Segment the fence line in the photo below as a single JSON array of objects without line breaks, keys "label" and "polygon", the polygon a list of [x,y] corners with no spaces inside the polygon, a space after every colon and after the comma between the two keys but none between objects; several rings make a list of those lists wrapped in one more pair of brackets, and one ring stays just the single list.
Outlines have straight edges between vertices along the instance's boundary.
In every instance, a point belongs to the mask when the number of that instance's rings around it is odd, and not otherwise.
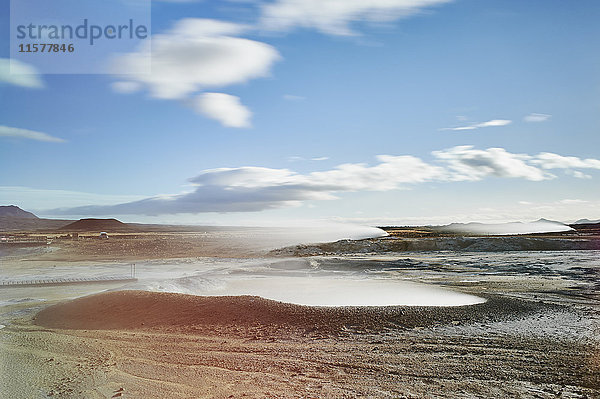
[{"label": "fence line", "polygon": [[47,279],[25,280],[8,280],[0,281],[0,288],[13,287],[49,286],[55,285],[81,284],[111,282],[130,282],[137,281],[137,278],[130,276],[110,276],[108,277],[78,278],[61,278]]}]

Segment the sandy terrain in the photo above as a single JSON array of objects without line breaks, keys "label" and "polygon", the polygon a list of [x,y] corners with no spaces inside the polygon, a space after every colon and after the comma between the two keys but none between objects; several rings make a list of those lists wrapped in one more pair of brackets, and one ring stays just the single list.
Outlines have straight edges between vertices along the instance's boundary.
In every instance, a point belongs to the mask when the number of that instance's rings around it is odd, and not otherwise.
[{"label": "sandy terrain", "polygon": [[[490,296],[485,304],[448,309],[432,308],[319,308],[288,305],[253,297],[198,297],[173,294],[130,291],[101,294],[45,309],[32,322],[10,327],[8,343],[5,336],[5,389],[23,389],[24,379],[33,377],[22,368],[33,367],[38,371],[35,387],[49,397],[82,398],[130,397],[134,398],[287,397],[597,397],[600,392],[600,366],[597,343],[534,335],[535,320],[552,315],[559,322],[573,312],[559,306]],[[510,334],[492,326],[519,320],[518,334]],[[473,335],[473,325],[479,325],[480,331]]]},{"label": "sandy terrain", "polygon": [[[599,271],[593,266],[558,272],[543,265],[555,262],[553,255],[538,254],[541,264],[531,264],[532,255],[506,254],[512,269],[504,269],[505,261],[493,265],[485,254],[476,259],[482,270],[460,263],[463,255],[426,254],[337,257],[322,266],[336,270],[362,268],[393,269],[410,280],[442,286],[486,298],[487,303],[449,308],[421,307],[362,307],[328,308],[291,305],[255,297],[206,297],[136,291],[107,292],[66,302],[62,300],[119,287],[115,285],[26,288],[6,288],[0,297],[4,302],[0,333],[0,397],[21,398],[180,398],[279,397],[283,398],[352,397],[458,397],[589,398],[600,397],[600,309],[596,287]],[[220,249],[240,259],[266,250],[240,243],[227,246],[227,237],[207,237],[201,246],[193,235],[180,236],[180,240],[148,235],[146,240],[92,240],[61,244],[58,250],[26,252],[27,256],[4,254],[3,269],[7,274],[32,273],[51,267],[76,268],[102,259],[101,265],[110,265],[112,260],[151,259],[163,249],[159,240],[165,240],[166,256],[204,256]],[[566,258],[580,259],[575,251]],[[594,259],[596,253],[589,253],[585,259]],[[129,244],[131,252],[122,252]]]}]

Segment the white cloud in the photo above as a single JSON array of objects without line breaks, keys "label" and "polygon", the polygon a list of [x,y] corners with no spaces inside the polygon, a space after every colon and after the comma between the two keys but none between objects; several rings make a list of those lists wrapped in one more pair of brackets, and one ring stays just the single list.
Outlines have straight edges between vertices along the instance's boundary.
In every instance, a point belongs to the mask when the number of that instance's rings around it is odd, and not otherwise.
[{"label": "white cloud", "polygon": [[600,169],[600,160],[594,159],[583,159],[571,156],[562,156],[557,154],[544,152],[537,155],[531,163],[538,165],[544,169],[576,169],[580,168],[589,169]]},{"label": "white cloud", "polygon": [[284,187],[311,192],[319,199],[332,197],[329,193],[341,191],[356,191],[363,190],[384,191],[397,188],[402,184],[423,182],[442,178],[445,172],[441,167],[430,165],[415,157],[409,156],[393,156],[383,155],[376,158],[381,162],[373,167],[365,164],[343,164],[327,171],[314,172],[304,175],[285,169],[276,169],[257,167],[223,168],[207,170],[189,181],[199,186],[217,186],[233,188],[253,188]]},{"label": "white cloud", "polygon": [[[267,76],[273,63],[279,59],[279,54],[271,45],[230,35],[241,33],[246,28],[239,25],[217,21],[201,19],[184,19],[177,22],[173,29],[165,33],[153,35],[151,48],[146,45],[137,52],[126,54],[116,60],[113,70],[115,74],[135,72],[132,76],[126,75],[122,78],[138,82],[147,87],[153,97],[165,99],[183,99],[195,92],[210,88],[221,87],[244,82],[255,78]],[[138,73],[148,57],[151,57],[152,67],[152,74]]]},{"label": "white cloud", "polygon": [[552,116],[548,114],[536,113],[532,113],[524,117],[524,121],[529,122],[543,122],[549,120]]},{"label": "white cloud", "polygon": [[[129,92],[146,87],[153,98],[185,100],[190,98],[196,93],[246,82],[252,79],[268,76],[272,65],[281,58],[276,49],[268,44],[235,36],[245,31],[247,27],[243,25],[205,19],[188,18],[180,20],[168,32],[153,35],[151,46],[146,45],[136,51],[118,57],[113,64],[113,72],[121,80],[112,86],[119,92]],[[144,68],[151,57],[151,73],[144,73]],[[240,125],[238,122],[228,126]],[[229,98],[230,108],[233,101]],[[229,120],[222,117],[218,120]],[[237,111],[242,106],[238,104]]]},{"label": "white cloud", "polygon": [[42,88],[44,85],[37,70],[31,65],[14,59],[0,58],[0,83],[5,83],[30,88]]},{"label": "white cloud", "polygon": [[576,171],[570,171],[570,174],[574,177],[581,179],[590,179],[593,177],[580,171],[574,170]]},{"label": "white cloud", "polygon": [[325,156],[321,157],[317,157],[307,158],[309,159],[299,156],[291,156],[286,159],[290,162],[305,161],[322,161],[329,160],[330,158]]},{"label": "white cloud", "polygon": [[[163,214],[217,212],[243,212],[258,211],[296,205],[309,200],[334,200],[337,193],[363,191],[387,191],[405,188],[415,184],[431,182],[476,181],[489,177],[517,178],[535,181],[550,179],[555,177],[536,164],[538,156],[511,153],[502,148],[475,149],[471,146],[461,146],[433,152],[434,161],[426,162],[419,158],[407,155],[402,156],[382,155],[377,157],[378,163],[372,166],[363,163],[343,164],[328,170],[303,174],[287,169],[279,169],[249,166],[234,168],[221,168],[205,170],[189,181],[194,187],[193,191],[181,194],[158,196],[112,206],[90,206],[54,211],[59,214],[95,215],[108,214]],[[563,164],[553,164],[551,169],[565,168]],[[588,164],[597,160],[587,159]],[[529,205],[526,201],[519,205]]]},{"label": "white cloud", "polygon": [[234,96],[222,93],[204,93],[196,97],[194,104],[197,111],[203,114],[207,117],[217,120],[227,127],[235,127],[239,128],[251,126],[251,118],[252,114],[245,106],[241,104],[239,97]]},{"label": "white cloud", "polygon": [[513,121],[509,120],[501,119],[495,119],[489,121],[480,123],[475,125],[475,127],[480,128],[487,127],[504,126],[509,124]]},{"label": "white cloud", "polygon": [[6,126],[0,126],[0,137],[8,137],[34,140],[48,142],[64,142],[66,140],[52,136],[46,133],[24,129]]},{"label": "white cloud", "polygon": [[479,123],[475,123],[470,125],[456,127],[450,128],[443,128],[439,130],[442,130],[462,131],[465,130],[474,130],[479,128],[492,127],[505,126],[513,122],[511,120],[501,119],[495,119],[488,121]]},{"label": "white cloud", "polygon": [[437,180],[446,180],[447,176],[445,168],[429,164],[416,157],[406,156],[380,155],[376,157],[379,162],[376,166],[368,166],[362,163],[356,164],[342,164],[329,171],[313,172],[306,176],[307,184],[313,187],[319,187],[334,191],[358,191],[362,190],[373,191],[385,191],[399,188],[404,184],[411,184]]},{"label": "white cloud", "polygon": [[554,176],[528,163],[532,157],[527,155],[511,153],[502,148],[490,148],[486,150],[479,150],[475,149],[471,146],[458,146],[447,150],[432,152],[437,158],[446,162],[449,169],[453,172],[452,177],[453,180],[480,180],[485,177],[492,176],[507,178],[522,178],[534,181],[539,181],[553,178]]},{"label": "white cloud", "polygon": [[223,168],[206,170],[189,181],[196,186],[195,191],[183,194],[148,198],[143,200],[111,206],[90,206],[48,211],[48,213],[69,215],[76,214],[100,215],[105,214],[163,214],[217,212],[249,212],[298,205],[307,200],[328,200],[335,199],[334,193],[364,190],[383,191],[399,188],[401,184],[424,182],[441,178],[445,171],[441,167],[429,165],[417,158],[409,156],[379,156],[379,164],[371,167],[364,164],[343,164],[331,170],[311,173],[303,175],[287,169],[277,169],[257,167]]},{"label": "white cloud", "polygon": [[469,130],[473,130],[477,129],[477,127],[473,125],[469,126],[463,126],[451,128],[443,128],[440,130],[451,130],[456,131]]},{"label": "white cloud", "polygon": [[297,28],[311,28],[327,34],[340,35],[355,35],[351,27],[352,23],[361,21],[370,22],[389,22],[418,13],[426,8],[446,3],[451,0],[318,0],[277,0],[271,3],[264,4],[262,8],[261,24],[265,29],[282,31]]}]

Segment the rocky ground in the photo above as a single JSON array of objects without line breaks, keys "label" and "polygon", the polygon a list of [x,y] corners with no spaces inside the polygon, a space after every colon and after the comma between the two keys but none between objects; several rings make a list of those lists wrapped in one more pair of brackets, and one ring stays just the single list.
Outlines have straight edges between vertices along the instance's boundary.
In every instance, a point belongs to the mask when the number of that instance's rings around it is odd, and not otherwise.
[{"label": "rocky ground", "polygon": [[[451,308],[318,308],[284,304],[255,297],[198,297],[173,294],[130,291],[101,294],[47,308],[32,319],[24,319],[2,330],[3,391],[16,398],[42,397],[87,398],[127,397],[135,398],[268,397],[542,397],[594,398],[600,396],[600,344],[593,337],[599,325],[584,320],[597,320],[597,309],[579,305],[560,305],[491,295],[485,304]],[[569,335],[562,324],[587,331]]]},{"label": "rocky ground", "polygon": [[[3,291],[0,336],[0,398],[215,398],[246,397],[315,398],[319,397],[462,398],[486,397],[543,398],[600,398],[600,301],[596,290],[599,270],[594,262],[597,252],[588,251],[584,257],[575,251],[566,255],[564,262],[576,261],[586,267],[550,268],[555,260],[553,253],[479,255],[468,263],[460,252],[379,255],[367,265],[365,255],[327,258],[330,269],[368,267],[402,273],[408,280],[438,285],[487,298],[486,303],[459,307],[364,307],[324,308],[284,304],[255,297],[203,297],[134,291],[105,293],[64,303],[59,298],[83,296],[86,290],[82,285],[57,289],[39,288],[32,292]],[[66,262],[75,267],[100,241],[85,247],[64,247],[60,251],[32,252],[20,260],[16,255],[3,264],[9,270],[26,270],[33,263],[36,269]],[[113,244],[116,255],[126,239]],[[191,243],[184,239],[174,247],[183,248]],[[504,256],[502,262],[493,263],[490,258]],[[133,246],[140,255],[148,248]],[[97,292],[117,286],[96,287]]]}]

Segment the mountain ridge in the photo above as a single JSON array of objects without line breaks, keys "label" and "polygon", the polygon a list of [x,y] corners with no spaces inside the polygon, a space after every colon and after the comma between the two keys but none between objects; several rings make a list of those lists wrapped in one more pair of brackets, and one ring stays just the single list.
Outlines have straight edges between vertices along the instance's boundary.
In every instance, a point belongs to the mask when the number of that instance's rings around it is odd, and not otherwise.
[{"label": "mountain ridge", "polygon": [[9,205],[5,206],[0,206],[0,217],[20,218],[25,219],[40,219],[36,215],[30,212],[26,211],[15,205]]}]

